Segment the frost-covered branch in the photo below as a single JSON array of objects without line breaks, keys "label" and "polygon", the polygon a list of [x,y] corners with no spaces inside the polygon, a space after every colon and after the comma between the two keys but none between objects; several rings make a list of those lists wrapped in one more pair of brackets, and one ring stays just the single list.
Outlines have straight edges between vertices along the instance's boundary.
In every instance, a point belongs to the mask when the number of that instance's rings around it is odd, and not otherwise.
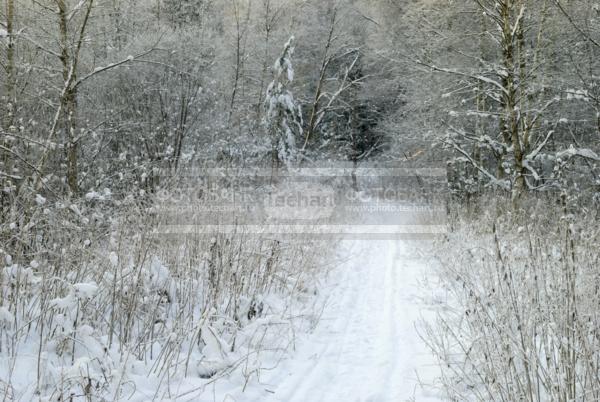
[{"label": "frost-covered branch", "polygon": [[131,56],[131,55],[124,59],[120,61],[106,65],[106,66],[96,68],[91,72],[79,79],[73,84],[73,88],[76,88],[83,83],[89,79],[97,75],[112,69],[122,66],[126,64],[137,60],[151,53],[155,49],[151,49],[140,54],[135,56]]},{"label": "frost-covered branch", "polygon": [[466,160],[475,168],[489,179],[490,183],[505,190],[510,190],[510,185],[504,180],[500,180],[498,179],[486,169],[479,164],[463,149],[454,141],[449,138],[445,138],[445,143],[451,145],[454,150],[463,155]]}]

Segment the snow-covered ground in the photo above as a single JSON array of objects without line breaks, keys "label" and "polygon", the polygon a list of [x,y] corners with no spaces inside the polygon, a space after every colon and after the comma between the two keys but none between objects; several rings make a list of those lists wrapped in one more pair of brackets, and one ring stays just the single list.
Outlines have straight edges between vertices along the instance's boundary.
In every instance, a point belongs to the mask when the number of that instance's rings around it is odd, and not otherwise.
[{"label": "snow-covered ground", "polygon": [[260,382],[246,389],[244,393],[234,393],[220,399],[215,395],[215,400],[282,402],[339,402],[436,401],[443,400],[432,385],[438,373],[436,363],[419,334],[420,321],[431,316],[434,296],[422,280],[427,278],[427,265],[420,255],[417,242],[393,240],[346,240],[341,243],[340,256],[345,260],[334,273],[328,288],[330,292],[322,318],[315,330],[300,342],[296,353],[289,359],[262,373]]},{"label": "snow-covered ground", "polygon": [[[335,268],[331,270],[327,281],[320,287],[314,302],[297,310],[289,310],[286,321],[275,315],[258,319],[244,328],[244,333],[259,333],[263,325],[275,329],[265,333],[261,348],[213,378],[201,378],[196,375],[183,376],[177,371],[166,378],[150,373],[149,368],[129,354],[111,360],[98,339],[91,337],[94,330],[83,325],[77,333],[78,355],[71,369],[68,362],[63,362],[67,369],[48,363],[58,379],[85,378],[94,360],[113,368],[110,378],[120,379],[118,384],[110,383],[110,399],[88,399],[93,400],[127,400],[133,402],[159,401],[316,402],[368,402],[439,401],[443,399],[434,386],[438,371],[436,362],[419,334],[423,332],[422,321],[432,319],[439,302],[438,286],[423,282],[438,280],[432,267],[419,250],[428,245],[425,240],[377,240],[361,239],[339,241]],[[33,338],[26,338],[15,360],[0,359],[0,394],[9,395],[9,400],[27,401],[32,400],[49,401],[54,399],[38,396],[35,392],[38,345]],[[322,310],[314,330],[306,334],[305,327],[289,325],[293,317],[312,317]],[[80,292],[94,293],[97,289],[74,288]],[[74,401],[87,400],[84,395],[75,394]],[[276,328],[281,328],[279,338]],[[175,364],[183,364],[180,358]]]}]

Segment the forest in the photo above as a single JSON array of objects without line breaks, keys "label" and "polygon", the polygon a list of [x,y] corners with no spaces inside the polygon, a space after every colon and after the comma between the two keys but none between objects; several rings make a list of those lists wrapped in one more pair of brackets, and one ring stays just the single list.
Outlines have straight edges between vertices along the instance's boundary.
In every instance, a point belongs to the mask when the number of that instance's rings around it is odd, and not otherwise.
[{"label": "forest", "polygon": [[[344,401],[360,396],[357,401],[600,401],[600,25],[600,1],[594,0],[1,0],[0,23],[0,397],[6,401]],[[317,359],[315,372],[324,376],[347,360],[354,380],[341,376],[337,382],[308,375],[295,395],[273,367],[291,367],[290,372],[302,375],[302,346],[326,337],[327,316],[364,322],[374,310],[387,314],[388,336],[333,326],[344,340],[338,363]],[[376,354],[416,372],[417,361],[400,354],[401,335],[421,345],[431,361],[428,378],[411,375],[410,383],[391,366],[361,388],[354,388]],[[403,264],[414,268],[419,288],[391,274]],[[359,337],[380,341],[377,354],[349,346]],[[417,294],[410,302],[392,298],[400,290]],[[380,301],[369,298],[383,288]],[[341,293],[344,282],[354,293]]]}]

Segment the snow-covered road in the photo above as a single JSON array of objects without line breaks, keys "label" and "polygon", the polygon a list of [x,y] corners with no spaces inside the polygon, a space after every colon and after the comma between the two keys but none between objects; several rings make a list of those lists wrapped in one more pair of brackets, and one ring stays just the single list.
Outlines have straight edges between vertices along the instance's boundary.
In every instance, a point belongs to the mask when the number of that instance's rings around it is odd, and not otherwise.
[{"label": "snow-covered road", "polygon": [[245,395],[250,400],[278,402],[357,402],[440,401],[432,387],[427,385],[433,380],[437,372],[435,362],[418,333],[418,323],[424,315],[431,314],[427,294],[419,284],[426,266],[413,243],[396,240],[347,240],[342,242],[340,254],[346,260],[334,273],[331,295],[321,320],[314,332],[302,344],[294,357],[275,369],[262,375],[259,395],[252,391]]}]

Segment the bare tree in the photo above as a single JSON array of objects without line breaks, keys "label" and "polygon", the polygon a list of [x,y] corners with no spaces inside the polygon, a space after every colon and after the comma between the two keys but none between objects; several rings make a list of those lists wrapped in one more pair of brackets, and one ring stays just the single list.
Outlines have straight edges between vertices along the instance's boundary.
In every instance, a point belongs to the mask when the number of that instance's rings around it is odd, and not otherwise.
[{"label": "bare tree", "polygon": [[10,154],[11,142],[7,136],[11,128],[16,110],[16,99],[15,95],[16,81],[15,50],[15,31],[14,33],[15,13],[14,0],[5,0],[6,8],[5,12],[6,18],[6,28],[0,40],[3,41],[6,49],[6,63],[5,67],[6,75],[4,86],[6,91],[4,96],[3,103],[4,107],[2,109],[3,116],[0,128],[4,131],[2,134],[3,139],[2,143],[3,149],[1,153],[7,176],[11,174],[11,167],[10,162],[12,158]]},{"label": "bare tree", "polygon": [[85,2],[84,16],[77,35],[74,48],[70,44],[69,38],[70,34],[69,17],[70,12],[74,12],[77,10],[68,10],[65,0],[55,0],[58,10],[58,17],[59,39],[61,54],[62,73],[64,85],[64,89],[61,95],[60,103],[63,107],[64,119],[64,126],[66,138],[67,182],[71,191],[75,194],[79,192],[78,175],[78,156],[79,140],[77,137],[77,78],[80,56],[90,15],[94,4],[94,0],[89,0]]},{"label": "bare tree", "polygon": [[271,38],[276,25],[276,22],[281,13],[281,8],[274,8],[272,0],[263,0],[263,11],[261,25],[263,37],[263,48],[262,63],[260,75],[260,82],[258,88],[258,100],[256,108],[257,110],[257,123],[261,121],[262,115],[263,105],[265,90],[265,84],[268,72],[270,60],[270,54]]},{"label": "bare tree", "polygon": [[[557,175],[547,182],[536,165],[540,156],[548,151],[550,140],[555,133],[553,129],[560,119],[553,119],[554,123],[548,122],[551,111],[556,109],[562,101],[562,89],[550,78],[545,54],[552,54],[547,35],[547,27],[549,23],[549,2],[532,2],[528,0],[473,0],[474,9],[470,11],[484,16],[481,25],[483,29],[476,37],[486,38],[486,49],[480,47],[481,56],[473,56],[465,46],[453,43],[451,50],[458,58],[472,65],[461,65],[454,68],[442,67],[425,57],[418,57],[413,60],[429,70],[456,77],[464,88],[476,88],[474,106],[465,112],[451,111],[445,143],[460,155],[460,159],[475,168],[479,175],[492,185],[511,190],[515,205],[526,190],[539,188],[557,181]],[[595,160],[595,153],[580,149],[565,153],[564,149],[555,151],[553,158],[577,155],[583,158],[585,154]],[[497,131],[491,132],[488,125],[483,132],[481,118],[497,122]],[[486,161],[482,152],[491,155],[495,161],[495,169]],[[476,116],[476,126],[472,129],[468,117]],[[458,93],[464,97],[468,92],[462,88]],[[463,98],[462,104],[472,105]]]},{"label": "bare tree", "polygon": [[238,91],[244,68],[247,33],[250,18],[251,6],[250,2],[246,7],[246,12],[244,18],[242,15],[242,6],[238,0],[232,0],[235,28],[235,39],[234,50],[235,54],[234,69],[233,85],[230,102],[230,114],[229,119],[231,120],[234,110],[236,98]]},{"label": "bare tree", "polygon": [[338,12],[337,8],[334,8],[331,15],[329,31],[325,44],[319,74],[319,76],[311,108],[309,123],[305,138],[304,147],[308,144],[309,140],[314,136],[314,132],[316,127],[319,114],[322,114],[319,108],[319,104],[323,95],[324,86],[325,82],[327,69],[332,58],[330,54],[330,50],[332,43],[334,40],[334,33],[336,26],[336,21]]}]

